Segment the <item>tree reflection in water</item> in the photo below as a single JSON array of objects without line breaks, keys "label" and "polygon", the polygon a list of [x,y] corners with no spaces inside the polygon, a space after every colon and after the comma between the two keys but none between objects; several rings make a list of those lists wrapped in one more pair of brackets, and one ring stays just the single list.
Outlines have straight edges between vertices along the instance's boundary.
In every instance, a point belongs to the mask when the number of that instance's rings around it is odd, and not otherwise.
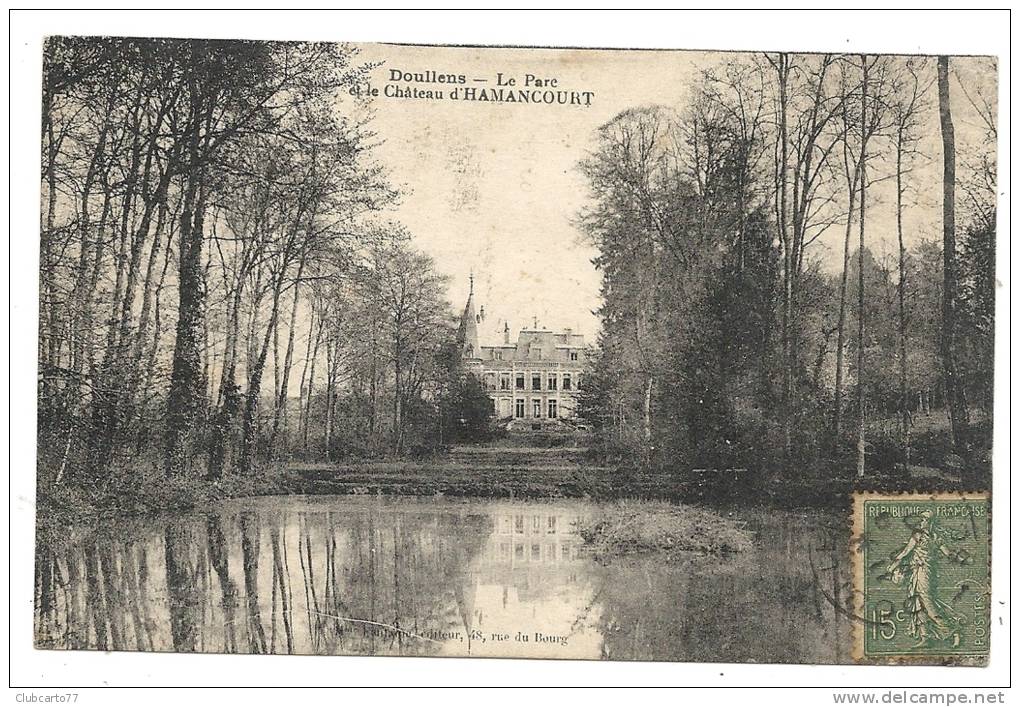
[{"label": "tree reflection in water", "polygon": [[846,621],[849,575],[846,566],[846,530],[827,527],[819,516],[754,513],[748,525],[755,531],[756,541],[753,552],[723,558],[694,556],[664,566],[652,557],[617,561],[599,571],[599,601],[602,606],[603,659],[668,660],[711,662],[842,663],[850,661],[847,642],[851,631]]},{"label": "tree reflection in water", "polygon": [[747,517],[757,536],[753,552],[734,558],[695,558],[667,563],[658,558],[620,559],[603,566],[586,556],[572,528],[574,519],[595,509],[580,502],[541,503],[318,497],[262,499],[227,503],[207,514],[165,519],[126,520],[95,529],[73,529],[58,536],[40,531],[36,554],[36,644],[44,648],[322,654],[485,655],[701,661],[846,662],[838,637],[849,632],[839,606],[849,598],[845,565],[846,531],[828,528],[820,516],[756,512]]}]

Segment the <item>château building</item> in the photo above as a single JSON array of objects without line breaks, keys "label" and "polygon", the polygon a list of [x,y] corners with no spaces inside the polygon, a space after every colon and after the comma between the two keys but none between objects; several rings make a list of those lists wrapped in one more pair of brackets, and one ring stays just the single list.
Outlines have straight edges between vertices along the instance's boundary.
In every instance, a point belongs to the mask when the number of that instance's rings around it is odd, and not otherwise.
[{"label": "ch\u00e2teau building", "polygon": [[475,308],[472,277],[470,291],[459,325],[458,337],[463,365],[481,381],[492,403],[492,415],[518,429],[542,429],[562,426],[576,417],[576,398],[585,365],[584,337],[569,330],[555,331],[537,327],[521,330],[512,343],[509,324],[504,324],[502,344],[479,345],[478,326],[481,319]]}]

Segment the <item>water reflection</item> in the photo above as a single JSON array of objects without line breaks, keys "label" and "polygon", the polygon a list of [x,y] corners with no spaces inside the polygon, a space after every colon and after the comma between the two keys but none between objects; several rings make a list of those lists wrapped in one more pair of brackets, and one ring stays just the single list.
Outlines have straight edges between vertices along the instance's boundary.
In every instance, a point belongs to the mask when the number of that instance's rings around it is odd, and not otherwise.
[{"label": "water reflection", "polygon": [[842,610],[848,596],[845,564],[846,532],[827,526],[820,515],[750,512],[745,519],[756,538],[754,551],[728,559],[695,557],[667,564],[656,558],[635,558],[601,565],[584,553],[573,522],[598,508],[581,502],[537,503],[334,497],[292,497],[230,502],[209,513],[169,519],[125,520],[96,530],[76,529],[52,538],[41,532],[36,561],[36,643],[43,648],[253,653],[451,655],[718,661],[845,662],[846,625]]}]

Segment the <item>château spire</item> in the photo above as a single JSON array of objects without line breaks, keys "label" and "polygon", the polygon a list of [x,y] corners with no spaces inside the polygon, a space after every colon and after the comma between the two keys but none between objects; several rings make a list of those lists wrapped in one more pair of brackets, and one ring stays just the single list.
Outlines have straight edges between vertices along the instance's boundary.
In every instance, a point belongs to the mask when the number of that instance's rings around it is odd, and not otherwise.
[{"label": "ch\u00e2teau spire", "polygon": [[461,358],[472,359],[479,358],[479,345],[476,310],[475,308],[473,287],[474,277],[472,272],[469,276],[469,294],[459,325],[457,339],[461,349]]}]

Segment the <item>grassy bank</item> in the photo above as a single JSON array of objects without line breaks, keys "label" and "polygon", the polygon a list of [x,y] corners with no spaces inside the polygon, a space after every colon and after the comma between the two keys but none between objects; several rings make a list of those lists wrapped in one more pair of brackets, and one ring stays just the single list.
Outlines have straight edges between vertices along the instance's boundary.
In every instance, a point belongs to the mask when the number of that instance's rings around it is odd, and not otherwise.
[{"label": "grassy bank", "polygon": [[[844,470],[827,475],[807,473],[768,474],[746,470],[703,470],[698,472],[600,467],[583,460],[583,449],[548,449],[525,447],[459,447],[440,457],[417,461],[401,460],[354,461],[346,463],[302,463],[269,465],[255,474],[235,474],[219,480],[166,478],[156,463],[138,463],[117,469],[101,483],[54,482],[52,474],[41,473],[38,496],[39,516],[61,522],[89,521],[106,517],[188,510],[228,498],[296,494],[454,496],[492,498],[584,498],[602,501],[625,499],[659,500],[722,507],[767,506],[785,508],[846,508],[854,489],[911,490],[919,486],[919,477],[905,473],[870,474],[860,481]],[[950,490],[981,487],[980,480],[942,477],[924,479],[923,487]]]},{"label": "grassy bank", "polygon": [[579,534],[600,561],[606,562],[615,557],[634,554],[657,553],[668,559],[687,553],[722,555],[748,551],[752,546],[752,537],[740,521],[730,519],[710,510],[687,506],[682,508],[668,503],[623,501],[604,507],[599,517],[583,521],[578,527]]},{"label": "grassy bank", "polygon": [[282,466],[272,466],[252,475],[234,475],[218,480],[199,478],[167,478],[160,467],[153,464],[136,464],[113,471],[104,481],[93,483],[77,480],[57,484],[50,475],[40,474],[36,497],[38,522],[57,525],[78,522],[94,522],[113,517],[152,515],[156,513],[193,510],[229,498],[296,493],[289,474]]},{"label": "grassy bank", "polygon": [[489,465],[465,464],[446,459],[422,462],[379,462],[336,465],[295,465],[286,473],[287,485],[301,493],[318,494],[448,495],[453,496],[540,498],[572,497],[599,500],[639,499],[694,503],[723,506],[769,506],[785,508],[847,508],[852,492],[858,489],[880,489],[892,492],[914,490],[920,485],[941,490],[965,490],[981,482],[944,476],[923,478],[903,473],[870,474],[859,480],[850,472],[836,473],[828,477],[803,473],[769,474],[750,471],[704,470],[696,473],[597,466],[585,464],[553,465],[503,464]]}]

